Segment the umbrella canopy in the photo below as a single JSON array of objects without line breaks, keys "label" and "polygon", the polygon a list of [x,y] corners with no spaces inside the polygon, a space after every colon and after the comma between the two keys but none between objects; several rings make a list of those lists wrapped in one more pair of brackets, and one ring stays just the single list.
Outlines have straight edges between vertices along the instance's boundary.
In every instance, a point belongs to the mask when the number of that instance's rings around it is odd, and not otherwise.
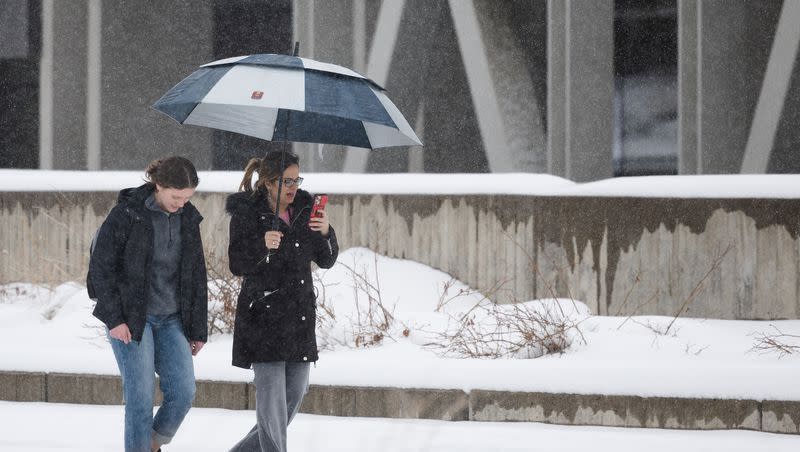
[{"label": "umbrella canopy", "polygon": [[347,68],[300,57],[276,54],[259,54],[225,59],[206,64],[171,89],[154,104],[155,108],[181,123],[221,129],[272,141],[291,141],[342,145],[374,149],[383,147],[417,145],[422,144],[401,113],[385,94],[385,90],[374,82]]}]

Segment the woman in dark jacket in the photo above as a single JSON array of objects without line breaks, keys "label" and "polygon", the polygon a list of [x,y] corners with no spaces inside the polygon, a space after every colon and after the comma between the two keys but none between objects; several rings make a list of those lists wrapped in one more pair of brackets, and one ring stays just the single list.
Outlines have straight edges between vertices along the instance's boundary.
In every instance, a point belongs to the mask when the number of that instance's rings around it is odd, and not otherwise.
[{"label": "woman in dark jacket", "polygon": [[[198,183],[197,173],[189,160],[177,156],[152,162],[146,171],[149,182],[139,187],[122,190],[115,206],[99,229],[91,255],[87,285],[90,297],[96,300],[93,314],[106,325],[112,348],[122,377],[125,406],[125,450],[138,452],[155,451],[171,440],[191,406],[196,391],[192,357],[197,354],[207,340],[207,285],[205,264],[199,226],[202,217],[189,201]],[[164,400],[154,418],[152,409],[155,384],[154,372],[159,375]]]},{"label": "woman in dark jacket", "polygon": [[[299,165],[297,156],[287,151],[282,159],[281,152],[269,152],[264,158],[251,160],[247,166],[239,192],[228,197],[225,210],[231,215],[229,252],[230,268],[233,274],[244,277],[237,303],[233,345],[233,366],[253,368],[256,391],[257,425],[231,450],[236,451],[286,451],[286,429],[297,411],[307,389],[311,362],[318,360],[315,331],[316,304],[310,263],[315,262],[320,268],[330,268],[336,261],[338,249],[335,233],[324,211],[319,219],[310,217],[313,199],[309,193],[300,189]],[[278,204],[278,188],[281,177],[283,181]],[[254,187],[252,181],[254,172],[259,175]],[[280,208],[276,220],[276,203]]]}]

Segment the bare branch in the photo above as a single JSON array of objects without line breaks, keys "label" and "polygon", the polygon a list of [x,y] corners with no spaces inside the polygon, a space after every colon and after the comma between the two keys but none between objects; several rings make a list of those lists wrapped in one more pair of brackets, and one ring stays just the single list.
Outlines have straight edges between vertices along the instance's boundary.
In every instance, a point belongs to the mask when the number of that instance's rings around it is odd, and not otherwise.
[{"label": "bare branch", "polygon": [[779,358],[796,353],[800,353],[800,335],[787,334],[783,332],[774,325],[769,325],[777,332],[773,333],[767,333],[761,332],[756,334],[756,339],[751,351],[759,352],[763,354],[770,353],[778,353]]},{"label": "bare branch", "polygon": [[711,266],[708,270],[695,286],[690,293],[684,300],[680,307],[667,327],[664,334],[667,334],[677,319],[683,314],[690,304],[702,290],[705,282],[711,274],[719,268],[724,258],[731,249],[732,249],[733,245],[729,244],[722,253],[718,254],[716,258],[713,261]]},{"label": "bare branch", "polygon": [[637,271],[634,277],[634,282],[631,287],[626,294],[624,299],[617,311],[614,315],[619,316],[622,311],[627,304],[632,293],[636,286],[640,281],[640,271]]}]

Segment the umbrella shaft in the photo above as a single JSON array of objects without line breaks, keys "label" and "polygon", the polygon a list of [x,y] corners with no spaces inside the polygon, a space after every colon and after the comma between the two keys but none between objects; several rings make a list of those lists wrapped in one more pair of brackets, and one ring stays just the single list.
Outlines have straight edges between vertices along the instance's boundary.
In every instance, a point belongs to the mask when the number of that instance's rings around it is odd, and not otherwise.
[{"label": "umbrella shaft", "polygon": [[[280,174],[279,175],[279,181],[276,202],[276,209],[275,216],[273,222],[273,230],[279,230],[280,212],[280,208],[281,198],[283,183],[283,174],[285,162],[285,158],[288,144],[288,141],[284,141],[283,148],[281,154],[281,159],[279,167]],[[284,134],[286,137],[289,122],[288,119],[284,128]],[[290,118],[291,116],[291,109],[287,113],[287,117]]]}]

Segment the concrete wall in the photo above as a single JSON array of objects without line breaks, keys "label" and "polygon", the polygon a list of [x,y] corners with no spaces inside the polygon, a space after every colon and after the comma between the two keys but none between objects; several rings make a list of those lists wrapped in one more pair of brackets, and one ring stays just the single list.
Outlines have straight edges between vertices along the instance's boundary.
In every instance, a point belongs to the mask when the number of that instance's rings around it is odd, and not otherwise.
[{"label": "concrete wall", "polygon": [[[468,393],[460,390],[372,387],[355,387],[311,385],[300,409],[304,413],[333,416],[429,419],[455,421],[514,421],[539,422],[567,425],[588,425],[706,430],[711,429],[739,429],[798,434],[800,430],[800,401],[790,401],[628,396],[624,395],[534,393],[474,389]],[[117,405],[123,403],[121,379],[117,376],[103,375],[0,371],[0,400],[19,401]],[[234,409],[255,409],[255,388],[252,383],[199,380],[194,405],[200,407]],[[160,391],[156,390],[155,404],[161,404]]]},{"label": "concrete wall", "polygon": [[[483,292],[503,281],[504,285],[492,298],[501,303],[551,296],[569,297],[586,302],[594,313],[602,315],[652,314],[675,315],[687,301],[685,316],[730,319],[794,319],[800,316],[798,293],[800,262],[799,224],[800,200],[760,199],[732,199],[570,198],[509,196],[333,195],[329,211],[342,248],[365,246],[385,255],[419,261],[449,273]],[[89,241],[116,198],[114,193],[30,193],[4,192],[0,194],[0,282],[23,281],[53,284],[69,280],[85,280]],[[205,217],[202,227],[205,247],[217,256],[225,256],[228,241],[227,218],[223,210],[225,193],[200,193],[192,199]]]}]

